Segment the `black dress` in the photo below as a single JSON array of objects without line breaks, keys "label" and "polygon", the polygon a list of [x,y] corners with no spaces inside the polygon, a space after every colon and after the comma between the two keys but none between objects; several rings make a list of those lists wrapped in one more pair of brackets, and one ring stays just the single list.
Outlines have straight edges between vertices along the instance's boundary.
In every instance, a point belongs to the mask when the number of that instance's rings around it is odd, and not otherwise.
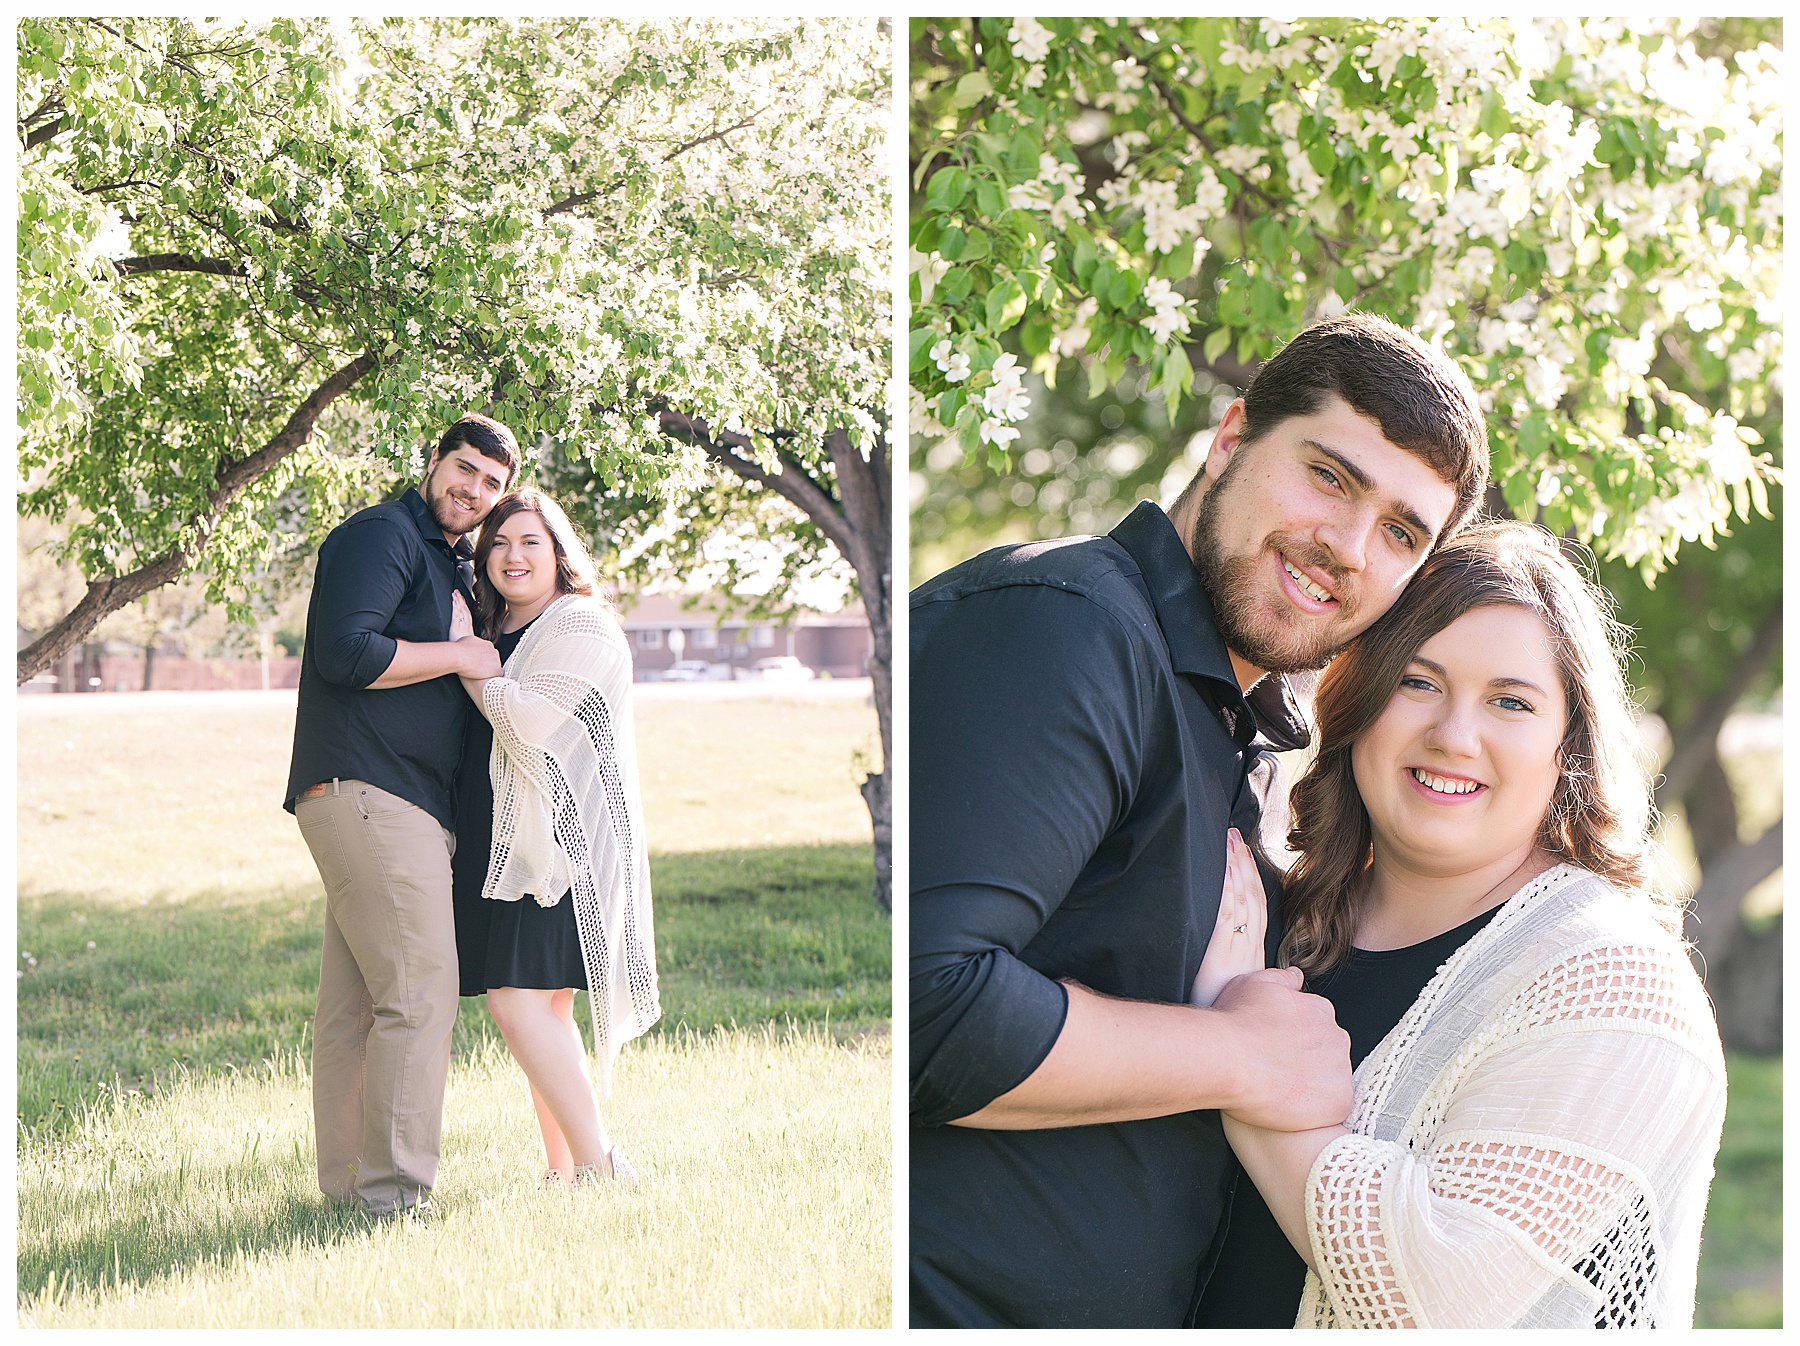
[{"label": "black dress", "polygon": [[[1293,1328],[1305,1284],[1306,1265],[1286,1237],[1248,1175],[1238,1173],[1225,1242],[1200,1303],[1194,1326],[1202,1328]],[[1388,951],[1368,951],[1352,948],[1346,960],[1316,983],[1309,977],[1305,989],[1331,1001],[1339,1024],[1349,1034],[1353,1070],[1399,1022],[1441,965],[1491,920],[1497,907],[1445,933],[1415,945]]]},{"label": "black dress", "polygon": [[[476,996],[501,986],[542,989],[587,988],[587,980],[576,924],[572,894],[566,892],[555,906],[544,908],[532,896],[513,901],[495,901],[482,896],[490,862],[494,805],[489,762],[493,739],[491,724],[478,712],[470,717],[456,784],[456,847],[453,858],[453,898],[461,996]],[[494,642],[502,660],[508,659],[532,623],[498,636]]]}]

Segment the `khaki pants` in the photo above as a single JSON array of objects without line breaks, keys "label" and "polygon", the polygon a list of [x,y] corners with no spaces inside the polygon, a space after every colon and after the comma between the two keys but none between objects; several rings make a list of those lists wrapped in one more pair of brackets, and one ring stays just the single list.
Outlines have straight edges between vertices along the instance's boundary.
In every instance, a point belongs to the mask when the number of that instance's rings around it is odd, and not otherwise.
[{"label": "khaki pants", "polygon": [[338,1201],[359,1201],[378,1213],[416,1205],[432,1191],[439,1159],[442,1109],[459,988],[453,914],[451,856],[455,837],[423,809],[363,781],[345,780],[328,783],[325,795],[296,800],[296,817],[326,887],[327,906],[312,1059],[318,1178],[323,1193]]}]

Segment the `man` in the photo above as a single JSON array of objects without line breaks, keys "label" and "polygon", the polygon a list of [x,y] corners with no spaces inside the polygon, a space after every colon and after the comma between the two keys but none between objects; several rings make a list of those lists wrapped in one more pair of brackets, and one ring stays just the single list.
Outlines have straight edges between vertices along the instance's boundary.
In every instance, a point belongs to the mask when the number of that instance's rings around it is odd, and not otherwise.
[{"label": "man", "polygon": [[398,500],[360,511],[333,530],[320,549],[309,610],[287,799],[325,883],[327,905],[312,1062],[319,1184],[326,1195],[385,1217],[428,1207],[439,1158],[442,1105],[458,998],[458,970],[452,910],[453,780],[470,703],[456,675],[487,679],[502,673],[494,645],[476,636],[448,639],[454,606],[472,604],[472,548],[467,538],[516,478],[521,457],[512,433],[489,417],[471,414],[451,425],[432,455],[423,482]]},{"label": "man", "polygon": [[997,548],[930,581],[912,596],[911,1244],[913,1326],[1179,1326],[1189,1320],[1210,1269],[1237,1168],[1223,1139],[1219,1109],[1289,1131],[1341,1122],[1350,1103],[1347,1041],[1323,999],[1301,993],[1298,972],[1274,969],[1234,980],[1209,1010],[1186,1005],[1219,908],[1229,826],[1253,839],[1273,774],[1272,749],[1304,746],[1308,732],[1277,674],[1315,669],[1389,607],[1430,550],[1471,516],[1487,484],[1486,427],[1466,377],[1414,336],[1386,321],[1352,314],[1308,329],[1267,362],[1222,419],[1202,470],[1168,515],[1146,501],[1107,537]]}]

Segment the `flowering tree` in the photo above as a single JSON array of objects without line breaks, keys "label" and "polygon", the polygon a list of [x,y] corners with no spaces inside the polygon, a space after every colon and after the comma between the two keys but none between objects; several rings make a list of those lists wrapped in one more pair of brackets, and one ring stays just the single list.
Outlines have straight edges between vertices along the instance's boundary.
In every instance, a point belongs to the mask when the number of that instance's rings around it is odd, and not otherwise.
[{"label": "flowering tree", "polygon": [[1778,422],[1780,52],[1751,34],[1727,60],[1696,47],[1693,21],[1197,20],[923,20],[914,27],[911,426],[927,441],[949,437],[1002,473],[1029,408],[1025,364],[1051,383],[1077,364],[1097,391],[1134,373],[1173,414],[1201,372],[1240,389],[1261,359],[1311,321],[1351,306],[1387,314],[1439,344],[1472,373],[1488,416],[1497,488],[1509,507],[1654,575],[1686,541],[1710,542],[1731,517],[1763,512],[1779,468],[1754,425]]},{"label": "flowering tree", "polygon": [[888,746],[887,188],[879,168],[888,114],[888,35],[871,21],[406,19],[228,21],[33,19],[19,25],[19,357],[21,509],[71,521],[68,543],[89,581],[86,597],[19,657],[21,681],[79,641],[103,615],[189,570],[207,574],[219,599],[232,596],[298,534],[313,539],[340,516],[342,493],[361,476],[408,467],[463,410],[486,407],[529,446],[552,442],[614,491],[674,503],[728,475],[799,510],[853,569],[874,630],[884,757]]},{"label": "flowering tree", "polygon": [[1638,630],[1633,679],[1674,736],[1657,801],[1684,814],[1703,872],[1695,928],[1728,1037],[1761,1051],[1780,1043],[1780,938],[1750,933],[1739,913],[1746,892],[1781,866],[1781,819],[1757,816],[1747,839],[1716,740],[1731,709],[1778,686],[1781,619],[1779,481],[1780,58],[1775,21],[1572,21],[924,20],[913,27],[912,410],[917,578],[989,539],[1100,530],[1142,497],[1168,496],[1193,474],[1210,424],[1269,352],[1311,320],[1351,305],[1384,313],[1439,343],[1472,374],[1487,411],[1497,485],[1488,504],[1593,543],[1622,618]]}]

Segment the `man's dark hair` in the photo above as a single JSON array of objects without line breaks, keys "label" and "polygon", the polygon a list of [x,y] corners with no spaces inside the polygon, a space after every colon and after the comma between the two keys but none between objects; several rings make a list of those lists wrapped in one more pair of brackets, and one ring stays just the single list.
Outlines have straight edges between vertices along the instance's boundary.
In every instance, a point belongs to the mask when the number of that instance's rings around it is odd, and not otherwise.
[{"label": "man's dark hair", "polygon": [[508,470],[507,487],[510,488],[521,466],[522,457],[515,438],[508,428],[490,417],[476,413],[467,413],[452,424],[439,442],[433,456],[440,459],[462,446],[473,448],[481,455],[506,466]]},{"label": "man's dark hair", "polygon": [[1340,397],[1356,411],[1377,421],[1386,440],[1420,458],[1456,488],[1456,504],[1434,544],[1450,539],[1473,516],[1489,484],[1489,452],[1485,420],[1470,380],[1451,359],[1396,323],[1367,313],[1347,313],[1306,328],[1260,367],[1246,390],[1242,443],[1251,443],[1287,418],[1312,414],[1332,395]]}]

